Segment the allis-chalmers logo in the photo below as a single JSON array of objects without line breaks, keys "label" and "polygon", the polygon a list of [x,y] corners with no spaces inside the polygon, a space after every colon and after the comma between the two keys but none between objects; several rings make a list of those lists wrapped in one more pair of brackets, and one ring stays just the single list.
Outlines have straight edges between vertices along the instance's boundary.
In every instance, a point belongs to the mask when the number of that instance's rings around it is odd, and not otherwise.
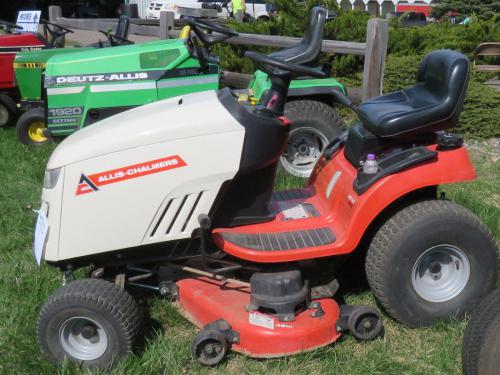
[{"label": "allis-chalmers logo", "polygon": [[127,166],[112,170],[101,172],[87,176],[82,173],[80,179],[76,192],[76,195],[81,195],[97,191],[102,186],[148,175],[165,171],[185,166],[187,165],[183,159],[178,155],[174,155],[159,159],[137,164]]}]

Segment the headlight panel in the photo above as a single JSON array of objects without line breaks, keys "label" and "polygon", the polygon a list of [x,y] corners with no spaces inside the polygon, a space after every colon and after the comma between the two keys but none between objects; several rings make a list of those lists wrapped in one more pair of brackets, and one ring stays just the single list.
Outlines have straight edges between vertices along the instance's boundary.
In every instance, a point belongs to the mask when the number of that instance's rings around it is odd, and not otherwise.
[{"label": "headlight panel", "polygon": [[58,169],[49,169],[45,170],[45,172],[43,182],[43,187],[46,189],[53,189],[57,184],[60,173],[61,168],[56,168]]}]

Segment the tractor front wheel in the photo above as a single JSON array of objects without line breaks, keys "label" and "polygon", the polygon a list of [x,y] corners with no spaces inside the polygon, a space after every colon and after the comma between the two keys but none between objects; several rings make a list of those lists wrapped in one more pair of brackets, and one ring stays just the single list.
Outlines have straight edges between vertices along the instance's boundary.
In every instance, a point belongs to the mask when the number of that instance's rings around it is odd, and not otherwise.
[{"label": "tractor front wheel", "polygon": [[412,204],[400,210],[385,222],[375,235],[369,247],[366,259],[366,274],[373,293],[384,309],[396,320],[414,327],[430,325],[439,320],[446,320],[452,317],[461,317],[475,306],[479,300],[494,288],[497,278],[497,250],[491,234],[482,222],[468,210],[452,202],[444,200],[428,200]]},{"label": "tractor front wheel", "polygon": [[21,143],[28,145],[40,146],[50,142],[50,139],[46,133],[47,128],[45,116],[45,112],[43,108],[34,108],[27,111],[21,115],[17,123],[17,135]]},{"label": "tractor front wheel", "polygon": [[50,296],[40,312],[37,324],[37,335],[41,350],[52,363],[61,363],[66,359],[87,367],[100,368],[109,368],[120,358],[126,356],[132,351],[141,328],[141,316],[138,304],[128,292],[113,283],[100,279],[85,279],[72,282],[62,287]]},{"label": "tractor front wheel", "polygon": [[295,100],[287,103],[285,107],[285,115],[291,122],[288,144],[284,154],[281,158],[281,164],[287,172],[297,177],[308,178],[325,147],[336,137],[341,133],[344,125],[344,121],[335,111],[333,107],[323,102],[312,100]]},{"label": "tractor front wheel", "polygon": [[17,106],[12,98],[5,94],[0,94],[0,128],[9,126],[13,125],[16,117],[17,111]]}]

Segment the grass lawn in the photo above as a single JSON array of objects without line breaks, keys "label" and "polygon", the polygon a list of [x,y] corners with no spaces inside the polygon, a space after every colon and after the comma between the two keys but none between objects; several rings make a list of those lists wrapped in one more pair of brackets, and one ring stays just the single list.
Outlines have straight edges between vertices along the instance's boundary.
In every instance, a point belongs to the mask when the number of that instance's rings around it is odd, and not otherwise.
[{"label": "grass lawn", "polygon": [[[162,325],[156,336],[151,339],[140,356],[132,356],[115,368],[113,374],[183,374],[187,373],[286,374],[459,374],[461,370],[460,356],[462,335],[465,325],[462,321],[443,323],[428,329],[409,329],[385,317],[386,334],[384,338],[368,343],[360,343],[348,336],[333,345],[312,352],[283,359],[269,360],[254,360],[232,353],[226,362],[217,368],[209,370],[201,367],[191,359],[190,344],[196,329],[164,301],[156,298],[151,304],[151,316]],[[69,364],[57,368],[47,363],[40,353],[35,338],[35,322],[40,308],[48,295],[60,285],[60,272],[44,265],[41,269],[36,266],[31,253],[34,218],[33,209],[38,207],[44,168],[52,147],[36,148],[25,147],[17,141],[14,129],[0,130],[0,239],[0,374],[8,374],[71,374],[88,372]],[[498,142],[488,143],[486,152],[483,145],[473,145],[472,150],[479,176],[478,180],[472,183],[446,187],[447,197],[468,207],[482,218],[498,239],[500,235],[499,220],[500,170]],[[371,292],[365,290],[347,296],[347,302],[355,304],[363,303],[376,306]],[[280,188],[296,184],[296,180],[281,177],[278,183]]]}]

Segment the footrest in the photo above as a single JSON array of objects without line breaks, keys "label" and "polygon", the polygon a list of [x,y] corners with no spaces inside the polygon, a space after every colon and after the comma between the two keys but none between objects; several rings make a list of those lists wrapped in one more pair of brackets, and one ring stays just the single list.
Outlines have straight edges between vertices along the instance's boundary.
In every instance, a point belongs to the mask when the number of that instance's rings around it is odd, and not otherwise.
[{"label": "footrest", "polygon": [[333,232],[329,227],[319,228],[306,230],[283,232],[279,232],[246,234],[230,232],[220,233],[223,239],[236,245],[245,248],[262,251],[282,251],[315,247],[330,244],[335,242],[335,236]]}]

